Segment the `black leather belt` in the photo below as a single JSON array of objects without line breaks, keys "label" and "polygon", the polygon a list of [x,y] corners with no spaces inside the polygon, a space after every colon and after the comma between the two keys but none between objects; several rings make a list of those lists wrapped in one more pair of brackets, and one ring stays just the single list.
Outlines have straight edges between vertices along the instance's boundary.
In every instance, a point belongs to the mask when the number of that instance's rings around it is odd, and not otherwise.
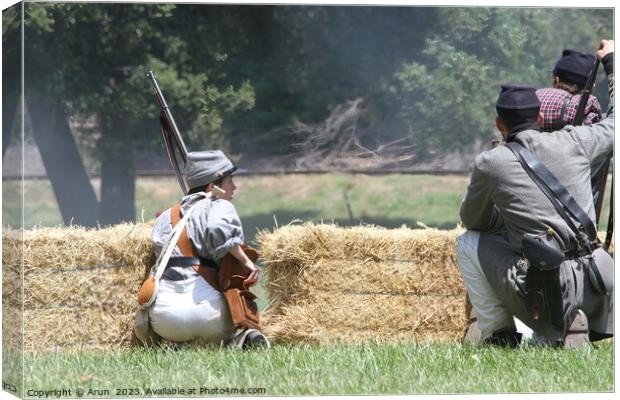
[{"label": "black leather belt", "polygon": [[219,265],[214,261],[208,258],[188,257],[183,256],[181,257],[171,257],[167,263],[166,268],[175,266],[178,267],[189,267],[197,265],[205,266],[206,267],[210,267],[218,269]]},{"label": "black leather belt", "polygon": [[166,269],[162,275],[162,278],[173,281],[179,281],[187,279],[187,277],[177,271],[169,268],[172,267],[191,267],[197,265],[219,269],[219,265],[214,261],[210,259],[205,258],[191,257],[171,257],[166,265]]},{"label": "black leather belt", "polygon": [[576,250],[570,251],[565,253],[565,260],[574,260],[587,256],[591,255],[592,253],[591,251],[584,249],[583,250],[577,251]]}]

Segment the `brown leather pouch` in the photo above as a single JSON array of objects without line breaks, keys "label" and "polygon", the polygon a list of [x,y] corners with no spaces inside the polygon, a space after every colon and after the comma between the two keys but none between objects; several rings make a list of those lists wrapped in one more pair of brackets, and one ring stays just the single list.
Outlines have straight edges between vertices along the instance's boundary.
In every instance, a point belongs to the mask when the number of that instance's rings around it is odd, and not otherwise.
[{"label": "brown leather pouch", "polygon": [[248,290],[243,290],[232,288],[224,292],[224,294],[230,309],[232,319],[234,324],[245,328],[260,329],[260,324],[258,308],[255,301],[257,297]]},{"label": "brown leather pouch", "polygon": [[[239,262],[236,258],[228,253],[224,258],[220,266],[219,275],[219,285],[228,303],[232,318],[234,324],[245,328],[260,329],[260,321],[258,308],[255,301],[257,297],[246,288],[243,282],[252,272]],[[258,259],[258,252],[254,249],[248,246],[242,245],[242,248],[250,260],[254,262]]]},{"label": "brown leather pouch", "polygon": [[219,283],[218,274],[218,270],[214,268],[202,266],[193,266],[194,270],[204,279],[216,290],[221,291]]}]

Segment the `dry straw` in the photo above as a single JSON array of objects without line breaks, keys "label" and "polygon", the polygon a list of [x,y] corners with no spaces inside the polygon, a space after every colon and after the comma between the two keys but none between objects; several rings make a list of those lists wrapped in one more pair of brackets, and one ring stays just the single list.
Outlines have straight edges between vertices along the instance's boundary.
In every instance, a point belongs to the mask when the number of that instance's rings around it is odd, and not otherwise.
[{"label": "dry straw", "polygon": [[370,226],[344,228],[328,224],[309,224],[291,225],[270,232],[262,231],[257,238],[267,273],[266,287],[270,301],[264,317],[266,331],[274,340],[319,343],[351,342],[450,341],[460,340],[468,324],[471,308],[456,262],[455,247],[456,237],[465,230],[459,228],[450,230],[398,228],[392,229]]},{"label": "dry straw", "polygon": [[[371,226],[343,228],[332,225],[289,225],[270,233],[262,231],[257,239],[267,273],[264,281],[269,297],[269,304],[263,319],[266,332],[276,341],[327,343],[372,341],[387,342],[401,341],[458,340],[467,322],[465,290],[456,266],[454,240],[462,230],[408,229],[387,229]],[[125,224],[105,229],[89,230],[77,227],[3,231],[2,257],[3,269],[3,347],[30,352],[75,348],[92,349],[117,349],[135,344],[132,328],[139,286],[154,260],[150,224]]]},{"label": "dry straw", "polygon": [[3,246],[3,344],[9,347],[20,347],[21,337],[19,322],[23,317],[23,347],[25,351],[53,350],[59,348],[91,348],[107,349],[128,346],[133,342],[132,326],[136,305],[136,294],[145,271],[151,265],[153,249],[150,237],[152,226],[145,224],[135,225],[123,224],[111,228],[95,230],[88,230],[78,227],[37,229],[25,231],[3,231]]},{"label": "dry straw", "polygon": [[333,225],[304,224],[286,226],[271,233],[261,232],[258,238],[264,263],[267,267],[267,290],[270,300],[265,317],[266,332],[276,340],[322,343],[371,341],[382,342],[444,340],[459,340],[466,326],[465,288],[456,265],[455,254],[455,238],[463,230],[410,229],[406,228],[392,229],[370,226],[343,228]]}]

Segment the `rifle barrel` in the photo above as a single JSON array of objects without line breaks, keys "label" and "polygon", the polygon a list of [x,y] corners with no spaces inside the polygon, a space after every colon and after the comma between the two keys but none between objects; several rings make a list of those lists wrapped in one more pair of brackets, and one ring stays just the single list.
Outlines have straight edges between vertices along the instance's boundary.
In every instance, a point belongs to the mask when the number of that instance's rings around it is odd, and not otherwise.
[{"label": "rifle barrel", "polygon": [[157,98],[165,118],[169,125],[171,129],[174,136],[174,139],[179,149],[182,158],[185,163],[187,159],[188,150],[180,134],[180,132],[176,124],[161,90],[156,80],[155,75],[152,70],[148,71],[147,76],[151,81],[155,90]]},{"label": "rifle barrel", "polygon": [[582,124],[585,118],[585,109],[593,88],[596,78],[600,61],[597,57],[594,64],[583,91],[582,90],[581,96],[580,103],[579,103],[574,122],[574,125],[577,126]]}]

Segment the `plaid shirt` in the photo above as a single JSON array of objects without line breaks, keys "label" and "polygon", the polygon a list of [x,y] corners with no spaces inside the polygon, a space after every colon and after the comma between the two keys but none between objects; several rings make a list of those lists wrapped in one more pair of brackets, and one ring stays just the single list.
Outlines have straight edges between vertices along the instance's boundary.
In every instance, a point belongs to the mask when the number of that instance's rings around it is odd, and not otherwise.
[{"label": "plaid shirt", "polygon": [[[536,91],[538,97],[541,104],[541,110],[544,118],[542,130],[550,132],[561,129],[564,125],[572,125],[574,121],[581,97],[581,94],[573,95],[564,90],[555,88],[543,88]],[[601,120],[602,114],[601,106],[596,96],[590,95],[586,107],[585,112],[584,125],[590,125]]]}]

